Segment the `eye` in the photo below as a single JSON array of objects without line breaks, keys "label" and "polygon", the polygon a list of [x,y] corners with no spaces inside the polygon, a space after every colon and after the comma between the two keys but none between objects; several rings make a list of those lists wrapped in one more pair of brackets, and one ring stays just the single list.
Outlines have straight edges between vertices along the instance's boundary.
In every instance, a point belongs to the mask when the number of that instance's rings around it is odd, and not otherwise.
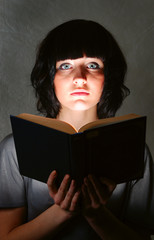
[{"label": "eye", "polygon": [[60,65],[58,69],[63,70],[67,70],[72,68],[72,65],[69,63],[64,63]]},{"label": "eye", "polygon": [[87,66],[88,69],[95,69],[93,70],[97,69],[100,69],[100,65],[99,64],[95,62],[90,62],[92,63],[88,63]]}]

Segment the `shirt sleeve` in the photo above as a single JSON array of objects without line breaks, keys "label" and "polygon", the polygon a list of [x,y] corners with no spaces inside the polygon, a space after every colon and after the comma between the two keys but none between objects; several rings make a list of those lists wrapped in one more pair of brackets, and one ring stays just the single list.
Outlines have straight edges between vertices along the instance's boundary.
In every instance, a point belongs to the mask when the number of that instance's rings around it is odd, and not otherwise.
[{"label": "shirt sleeve", "polygon": [[147,230],[153,234],[154,232],[154,165],[151,154],[148,147],[146,145],[145,152],[145,167],[144,174],[143,178],[138,181],[135,182],[135,181],[131,183],[130,190],[128,197],[127,207],[126,210],[126,214],[125,216],[127,220],[128,221],[134,225],[135,225],[143,229]]},{"label": "shirt sleeve", "polygon": [[14,144],[14,140],[12,135],[8,135],[0,144],[0,208],[19,207],[26,205],[26,200],[24,182],[23,178],[20,174],[19,172],[18,163],[16,155],[16,152]]}]

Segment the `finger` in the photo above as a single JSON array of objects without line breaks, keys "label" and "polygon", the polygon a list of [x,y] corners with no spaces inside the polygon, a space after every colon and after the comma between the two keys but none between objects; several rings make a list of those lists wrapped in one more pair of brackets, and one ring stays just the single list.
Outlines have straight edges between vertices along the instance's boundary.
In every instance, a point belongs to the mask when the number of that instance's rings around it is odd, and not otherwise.
[{"label": "finger", "polygon": [[102,196],[101,200],[103,204],[106,204],[110,197],[111,197],[112,193],[114,190],[116,186],[116,184],[112,181],[104,178],[100,178],[100,181],[102,185],[102,191],[100,192],[100,196]]},{"label": "finger", "polygon": [[97,178],[93,175],[88,175],[88,179],[90,180],[92,184],[95,189],[101,189],[101,185],[102,187],[101,183],[98,178]]},{"label": "finger", "polygon": [[93,185],[90,178],[88,177],[84,179],[84,182],[87,188],[89,196],[93,204],[94,203],[99,202],[99,198],[96,192],[95,186]]},{"label": "finger", "polygon": [[116,187],[116,183],[109,179],[101,177],[100,179],[101,183],[106,185],[108,188],[109,192],[111,192],[112,193]]},{"label": "finger", "polygon": [[92,185],[93,185],[93,189],[94,188],[97,195],[100,200],[103,196],[102,187],[102,186],[101,182],[93,175],[88,175],[88,179],[90,180]]},{"label": "finger", "polygon": [[69,209],[70,211],[74,211],[77,210],[79,201],[79,196],[80,198],[81,191],[77,191],[74,195],[72,199],[71,204]]},{"label": "finger", "polygon": [[87,206],[88,205],[90,205],[91,201],[87,188],[87,187],[84,183],[81,188],[82,194],[83,204]]},{"label": "finger", "polygon": [[57,177],[57,173],[55,169],[54,172],[53,170],[49,176],[47,183],[49,190],[49,192],[52,196],[56,194],[57,192],[57,188],[55,182],[55,181]]},{"label": "finger", "polygon": [[89,179],[91,179],[91,183],[92,183],[94,187],[98,197],[100,201],[103,205],[106,204],[110,197],[116,185],[110,180],[101,178],[102,181],[101,181],[94,176],[92,175],[88,175]]},{"label": "finger", "polygon": [[67,173],[63,179],[61,183],[57,193],[55,197],[55,203],[59,205],[63,200],[65,197],[67,191],[69,187],[70,181],[70,177]]},{"label": "finger", "polygon": [[69,209],[71,204],[72,199],[75,193],[75,187],[76,189],[75,182],[76,181],[72,180],[69,188],[66,194],[64,199],[63,200],[62,204],[61,205],[60,204],[61,208],[65,209]]}]

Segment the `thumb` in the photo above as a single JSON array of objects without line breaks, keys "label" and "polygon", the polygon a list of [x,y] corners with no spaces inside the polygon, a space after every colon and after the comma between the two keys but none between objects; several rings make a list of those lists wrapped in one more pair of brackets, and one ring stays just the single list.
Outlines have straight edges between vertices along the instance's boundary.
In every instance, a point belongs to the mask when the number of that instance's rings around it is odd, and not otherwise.
[{"label": "thumb", "polygon": [[53,170],[49,176],[47,183],[50,195],[53,197],[57,192],[58,191],[56,185],[55,180],[56,182],[57,174],[56,170],[54,170],[54,172]]}]

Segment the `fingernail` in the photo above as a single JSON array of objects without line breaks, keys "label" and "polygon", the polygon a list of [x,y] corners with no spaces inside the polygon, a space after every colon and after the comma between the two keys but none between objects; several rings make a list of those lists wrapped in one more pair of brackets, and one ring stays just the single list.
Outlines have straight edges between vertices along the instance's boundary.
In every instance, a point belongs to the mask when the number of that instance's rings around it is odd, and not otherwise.
[{"label": "fingernail", "polygon": [[71,182],[72,186],[75,186],[75,180],[72,180]]},{"label": "fingernail", "polygon": [[92,175],[90,174],[89,173],[88,178],[91,179]]},{"label": "fingernail", "polygon": [[85,184],[88,183],[88,178],[84,178],[84,182]]},{"label": "fingernail", "polygon": [[57,174],[56,170],[53,170],[53,174],[56,175],[57,175]]},{"label": "fingernail", "polygon": [[68,175],[69,174],[65,175],[65,179],[67,179],[67,180],[71,177]]}]

